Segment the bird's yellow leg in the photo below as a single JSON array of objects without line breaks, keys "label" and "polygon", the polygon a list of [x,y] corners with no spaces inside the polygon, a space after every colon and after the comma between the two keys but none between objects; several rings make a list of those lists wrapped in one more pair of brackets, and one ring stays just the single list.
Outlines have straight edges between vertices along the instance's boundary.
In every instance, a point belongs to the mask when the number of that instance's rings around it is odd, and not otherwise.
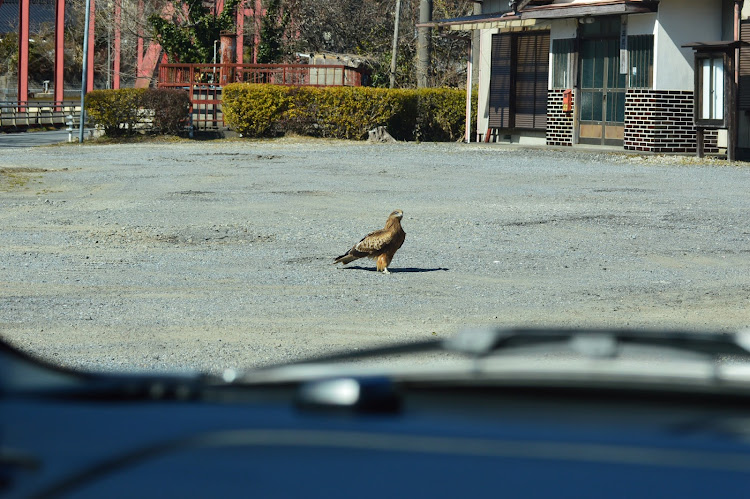
[{"label": "bird's yellow leg", "polygon": [[376,263],[376,268],[378,272],[381,272],[388,273],[387,268],[388,263],[387,255],[383,254],[382,254],[378,256]]}]

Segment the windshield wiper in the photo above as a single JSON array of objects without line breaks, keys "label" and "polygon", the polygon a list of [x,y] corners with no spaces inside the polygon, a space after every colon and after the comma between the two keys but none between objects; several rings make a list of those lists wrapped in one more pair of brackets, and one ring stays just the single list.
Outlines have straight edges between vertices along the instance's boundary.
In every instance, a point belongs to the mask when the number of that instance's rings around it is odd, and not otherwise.
[{"label": "windshield wiper", "polygon": [[629,345],[647,347],[666,348],[696,354],[703,354],[711,356],[729,355],[750,356],[750,331],[723,333],[676,331],[660,331],[616,329],[554,329],[532,328],[509,329],[493,328],[466,329],[444,341],[445,350],[458,352],[477,357],[483,357],[502,350],[511,350],[543,345],[550,346],[557,345],[568,346],[575,352],[589,357],[602,358],[612,358],[618,356],[623,346]]},{"label": "windshield wiper", "polygon": [[[530,328],[476,328],[463,330],[450,338],[429,340],[334,354],[302,360],[286,365],[291,366],[353,361],[389,356],[438,352],[462,354],[477,359],[501,352],[511,352],[532,347],[549,347],[550,351],[567,349],[587,357],[598,358],[615,358],[620,354],[623,346],[635,346],[676,350],[687,353],[711,356],[735,356],[750,357],[750,330],[729,333],[624,329]],[[270,366],[255,371],[262,371],[285,366]]]}]

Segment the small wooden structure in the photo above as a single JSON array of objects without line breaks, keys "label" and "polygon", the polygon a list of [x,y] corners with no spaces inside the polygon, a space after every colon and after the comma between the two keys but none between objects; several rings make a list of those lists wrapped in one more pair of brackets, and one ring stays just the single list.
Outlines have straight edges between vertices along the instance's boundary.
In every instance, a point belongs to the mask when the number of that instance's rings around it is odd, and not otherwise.
[{"label": "small wooden structure", "polygon": [[694,121],[697,144],[696,152],[698,157],[704,157],[704,130],[727,129],[727,160],[735,160],[737,144],[737,83],[735,79],[735,51],[748,43],[741,41],[717,41],[715,42],[696,42],[682,45],[693,49],[695,57],[694,72],[695,81],[694,88]]}]

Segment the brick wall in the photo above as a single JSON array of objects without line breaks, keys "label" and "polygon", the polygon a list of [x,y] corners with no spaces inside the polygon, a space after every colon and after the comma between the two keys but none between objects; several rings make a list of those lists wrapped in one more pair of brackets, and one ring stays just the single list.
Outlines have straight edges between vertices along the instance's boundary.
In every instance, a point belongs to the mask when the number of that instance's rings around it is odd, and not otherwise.
[{"label": "brick wall", "polygon": [[[573,112],[563,112],[563,89],[553,89],[548,91],[546,139],[547,145],[562,146],[573,146],[573,133],[574,129]],[[573,105],[575,107],[575,97]]]},{"label": "brick wall", "polygon": [[[668,91],[645,89],[629,89],[626,94],[625,115],[624,148],[628,150],[662,153],[696,153],[696,131],[693,125],[693,91]],[[718,133],[714,130],[707,130],[705,134],[705,153],[710,154],[718,153],[717,139]]]}]

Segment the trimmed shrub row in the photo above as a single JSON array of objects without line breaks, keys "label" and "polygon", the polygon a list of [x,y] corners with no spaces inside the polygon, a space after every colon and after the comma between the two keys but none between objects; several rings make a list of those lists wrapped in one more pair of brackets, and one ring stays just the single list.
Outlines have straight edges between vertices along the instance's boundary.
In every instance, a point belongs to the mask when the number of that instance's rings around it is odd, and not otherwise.
[{"label": "trimmed shrub row", "polygon": [[188,93],[182,90],[162,89],[129,89],[95,90],[88,93],[85,99],[85,107],[86,111],[95,124],[102,126],[106,135],[111,137],[134,134],[141,131],[152,133],[177,134],[185,130],[189,123],[190,102]]},{"label": "trimmed shrub row", "polygon": [[[222,106],[225,122],[236,131],[248,137],[273,137],[289,132],[309,136],[360,140],[366,137],[368,131],[378,126],[385,126],[392,136],[400,140],[435,141],[457,141],[463,136],[465,124],[465,91],[453,89],[386,89],[366,87],[294,87],[263,84],[230,84],[223,88]],[[160,89],[121,89],[117,90],[98,90],[87,93],[85,105],[87,113],[94,123],[104,128],[106,136],[131,135],[140,132],[178,134],[188,127],[190,103],[188,93],[182,90]],[[476,105],[474,105],[472,123],[476,123]]]},{"label": "trimmed shrub row", "polygon": [[385,126],[393,137],[400,140],[437,141],[457,141],[464,135],[466,93],[462,90],[440,88],[436,89],[387,89],[364,87],[294,87],[240,83],[227,85],[223,90],[222,106],[225,122],[237,132],[249,137],[270,137],[292,132],[302,135],[359,140],[366,137],[368,131],[378,126]]}]

